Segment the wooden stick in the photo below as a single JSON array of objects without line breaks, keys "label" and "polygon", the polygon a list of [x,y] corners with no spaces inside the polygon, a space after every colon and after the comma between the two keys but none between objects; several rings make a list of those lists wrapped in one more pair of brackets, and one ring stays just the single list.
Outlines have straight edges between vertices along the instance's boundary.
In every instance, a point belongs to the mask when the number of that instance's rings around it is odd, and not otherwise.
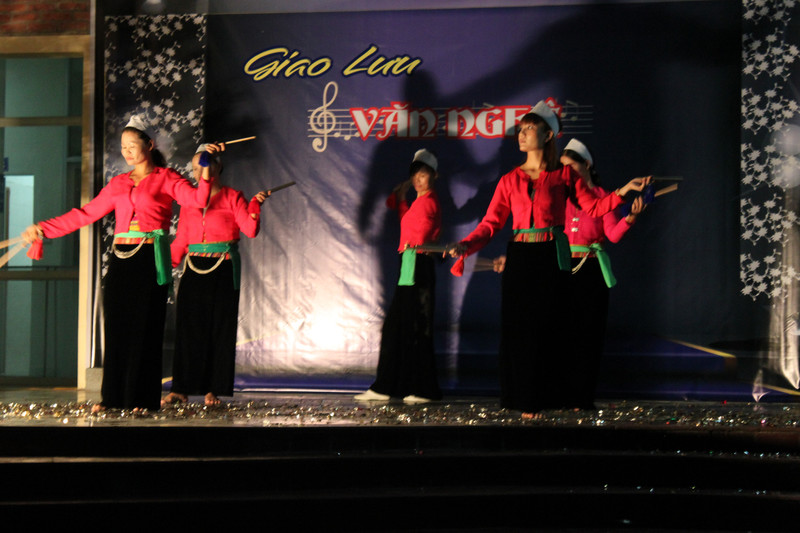
[{"label": "wooden stick", "polygon": [[287,188],[296,184],[296,182],[292,181],[287,183],[286,183],[267,190],[266,192],[271,195],[274,192]]},{"label": "wooden stick", "polygon": [[17,243],[23,240],[23,236],[18,236],[18,237],[10,239],[0,242],[0,249],[8,247]]},{"label": "wooden stick", "polygon": [[657,197],[668,193],[673,192],[678,189],[678,184],[676,183],[663,188],[655,192],[654,197]]},{"label": "wooden stick", "polygon": [[480,257],[476,259],[473,269],[473,272],[494,271],[494,259]]},{"label": "wooden stick", "polygon": [[655,176],[651,179],[654,181],[683,181],[683,177],[681,176],[661,176],[655,177]]},{"label": "wooden stick", "polygon": [[252,137],[241,138],[225,142],[223,143],[226,145],[252,140],[256,138],[256,136],[250,136]]},{"label": "wooden stick", "polygon": [[6,265],[9,261],[13,257],[22,250],[29,244],[25,242],[21,242],[4,254],[0,259],[0,268]]},{"label": "wooden stick", "polygon": [[424,252],[437,253],[444,253],[447,251],[447,247],[443,245],[426,244],[415,247],[413,249]]}]

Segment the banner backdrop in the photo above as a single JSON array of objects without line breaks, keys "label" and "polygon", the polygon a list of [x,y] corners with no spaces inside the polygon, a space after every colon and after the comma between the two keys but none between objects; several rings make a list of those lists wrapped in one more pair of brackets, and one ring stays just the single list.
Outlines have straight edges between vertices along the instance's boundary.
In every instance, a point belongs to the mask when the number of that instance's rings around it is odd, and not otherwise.
[{"label": "banner backdrop", "polygon": [[[733,2],[682,3],[422,11],[209,16],[205,130],[209,141],[257,135],[257,140],[230,147],[223,179],[247,194],[294,179],[298,185],[275,194],[265,205],[261,236],[243,245],[243,279],[237,364],[240,375],[368,375],[374,372],[384,308],[398,276],[398,221],[383,205],[391,189],[405,178],[414,151],[424,146],[439,155],[441,177],[436,187],[443,204],[443,243],[464,237],[482,217],[498,177],[522,161],[513,132],[515,121],[539,100],[551,97],[563,106],[564,144],[575,135],[592,148],[606,186],[617,187],[634,176],[656,174],[684,177],[680,191],[652,206],[642,221],[612,253],[620,285],[614,289],[611,324],[615,330],[712,340],[740,333],[747,327],[737,295],[738,269],[737,200],[740,7]],[[446,263],[439,269],[437,292],[437,344],[444,361],[443,377],[454,376],[472,353],[491,359],[497,350],[499,315],[499,275],[467,271],[463,279],[450,276]],[[481,255],[492,257],[503,253],[507,235],[498,237]]]},{"label": "banner backdrop", "polygon": [[[243,269],[236,383],[241,388],[280,384],[324,388],[367,386],[374,376],[384,312],[397,280],[399,222],[383,203],[395,185],[408,178],[408,166],[416,149],[425,147],[438,154],[440,178],[436,186],[443,207],[443,244],[465,237],[484,215],[498,178],[523,161],[513,130],[516,121],[538,101],[551,97],[561,106],[564,129],[560,147],[575,136],[591,147],[604,187],[612,190],[638,175],[682,176],[678,192],[659,198],[620,244],[609,247],[619,285],[611,291],[610,336],[629,351],[659,351],[635,339],[659,337],[706,345],[757,336],[761,310],[739,294],[739,139],[741,7],[736,1],[697,2],[633,3],[506,8],[275,14],[208,15],[202,21],[205,61],[191,62],[192,73],[204,68],[205,141],[222,141],[255,135],[256,140],[229,146],[222,181],[248,195],[291,180],[298,184],[276,193],[264,204],[261,235],[241,244]],[[499,334],[499,275],[472,271],[472,257],[461,279],[449,274],[450,259],[437,269],[436,340],[444,389],[492,388]],[[509,228],[478,255],[492,258],[504,253]]]}]

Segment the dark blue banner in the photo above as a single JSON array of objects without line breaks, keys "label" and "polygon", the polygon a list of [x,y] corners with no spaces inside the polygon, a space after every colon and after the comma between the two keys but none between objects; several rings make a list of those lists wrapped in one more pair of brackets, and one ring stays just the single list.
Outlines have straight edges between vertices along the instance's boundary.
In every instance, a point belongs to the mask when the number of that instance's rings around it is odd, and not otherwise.
[{"label": "dark blue banner", "polygon": [[[442,204],[442,244],[467,236],[484,214],[498,178],[523,161],[513,131],[516,122],[535,102],[550,98],[561,111],[564,128],[559,147],[575,136],[591,148],[604,188],[614,189],[633,177],[653,174],[683,177],[678,191],[658,199],[620,243],[609,247],[618,284],[612,291],[609,324],[609,367],[625,370],[631,354],[659,363],[663,356],[756,334],[758,310],[739,294],[739,139],[741,8],[737,2],[711,1],[403,11],[218,15],[137,20],[142,35],[153,40],[159,27],[184,32],[198,24],[206,62],[187,59],[182,80],[205,79],[195,90],[204,101],[205,140],[223,141],[256,135],[255,140],[229,146],[222,181],[248,194],[292,180],[298,184],[277,193],[264,205],[261,236],[242,243],[243,273],[237,365],[240,386],[279,385],[329,388],[367,385],[374,372],[384,312],[398,279],[398,220],[383,204],[393,187],[405,179],[414,151],[424,147],[438,154],[440,179],[435,186]],[[499,333],[499,275],[475,269],[481,258],[469,258],[463,278],[451,276],[449,259],[437,267],[436,338],[443,387],[453,389],[493,389]],[[511,232],[507,229],[478,255],[488,259],[502,254]],[[720,357],[699,349],[692,360],[723,366]],[[185,56],[190,43],[170,45]],[[114,60],[125,67],[124,53]]]},{"label": "dark blue banner", "polygon": [[[498,177],[523,160],[511,133],[516,120],[538,101],[550,97],[563,107],[564,143],[576,136],[592,148],[604,185],[615,188],[635,176],[654,174],[684,177],[679,192],[657,202],[619,245],[610,247],[619,284],[612,292],[610,330],[623,336],[656,335],[705,343],[725,338],[747,326],[735,287],[738,277],[737,196],[740,8],[731,1],[500,9],[219,16],[209,16],[206,127],[210,138],[225,140],[255,134],[258,140],[229,151],[225,179],[247,192],[292,179],[299,185],[268,200],[262,236],[244,245],[245,267],[238,363],[243,374],[278,375],[284,373],[369,374],[374,367],[384,309],[397,278],[397,220],[382,204],[393,187],[405,178],[413,152],[422,146],[439,154],[441,178],[436,186],[443,205],[443,243],[463,238],[482,217]],[[464,278],[451,277],[444,263],[437,274],[437,346],[444,359],[446,376],[457,377],[471,366],[491,368],[498,341],[499,275],[471,271],[469,261]],[[490,258],[503,252],[507,235],[498,237],[480,254]]]}]

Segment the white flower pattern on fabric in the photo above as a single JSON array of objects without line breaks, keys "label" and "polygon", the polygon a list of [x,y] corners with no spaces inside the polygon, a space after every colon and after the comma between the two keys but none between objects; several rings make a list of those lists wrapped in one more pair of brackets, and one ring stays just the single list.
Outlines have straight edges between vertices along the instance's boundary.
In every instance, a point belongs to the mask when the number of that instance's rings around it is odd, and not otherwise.
[{"label": "white flower pattern on fabric", "polygon": [[[132,114],[139,114],[149,123],[157,125],[155,144],[166,158],[169,166],[186,176],[191,176],[191,161],[195,148],[203,139],[202,121],[205,98],[205,64],[207,21],[205,15],[185,15],[133,16],[107,17],[105,28],[105,110],[106,122],[105,131],[104,180],[106,184],[114,176],[128,170],[119,152],[119,140],[122,129]],[[105,217],[103,221],[101,271],[103,278],[106,273],[114,227],[112,217]]]},{"label": "white flower pattern on fabric", "polygon": [[800,37],[788,30],[797,2],[793,0],[743,0],[743,25],[741,111],[742,115],[740,230],[740,293],[754,300],[762,299],[778,307],[796,290],[800,278],[790,250],[800,245],[800,231],[797,211],[797,199],[800,192],[800,162],[797,155],[800,150],[800,128],[794,124],[800,111],[797,95],[792,89],[791,73],[796,66],[800,52]]}]

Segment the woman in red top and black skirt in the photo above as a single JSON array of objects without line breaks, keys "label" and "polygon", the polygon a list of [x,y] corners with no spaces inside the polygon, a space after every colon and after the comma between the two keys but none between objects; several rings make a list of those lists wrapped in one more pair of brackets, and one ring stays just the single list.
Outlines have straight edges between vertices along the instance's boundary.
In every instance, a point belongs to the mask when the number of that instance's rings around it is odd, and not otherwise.
[{"label": "woman in red top and black skirt", "polygon": [[260,212],[262,203],[270,194],[266,191],[258,192],[248,203],[241,192],[221,184],[219,178],[223,166],[217,153],[225,150],[225,144],[201,144],[192,162],[195,180],[209,180],[212,189],[208,204],[205,208],[185,207],[181,209],[176,238],[171,247],[173,266],[178,266],[186,255],[186,265],[178,292],[176,312],[176,340],[171,392],[164,398],[164,403],[187,402],[187,395],[205,395],[205,405],[214,406],[220,403],[219,396],[233,396],[235,360],[235,347],[238,322],[240,267],[238,244],[241,232],[252,238],[260,231]]},{"label": "woman in red top and black skirt", "polygon": [[[575,334],[570,337],[576,363],[572,378],[575,400],[578,406],[585,409],[594,409],[595,392],[600,360],[603,354],[609,301],[609,289],[616,284],[611,268],[609,257],[603,246],[606,240],[616,244],[630,230],[639,215],[646,208],[642,196],[637,196],[633,202],[629,213],[623,217],[618,213],[621,209],[613,210],[601,217],[591,217],[570,199],[566,206],[566,233],[569,239],[572,258],[572,265],[570,318],[576,326]],[[578,173],[594,195],[601,198],[608,194],[601,186],[590,150],[578,139],[571,139],[562,153],[560,160],[563,165],[569,166]]]},{"label": "woman in red top and black skirt", "polygon": [[[366,392],[355,396],[356,400],[385,401],[393,397],[401,398],[407,403],[423,403],[441,398],[436,372],[433,337],[435,282],[434,259],[430,254],[414,248],[422,245],[437,242],[440,234],[441,218],[439,201],[433,187],[437,174],[438,162],[433,153],[423,149],[416,152],[409,170],[410,179],[397,186],[387,201],[387,206],[398,211],[401,228],[398,251],[402,253],[400,279],[383,325],[379,359],[376,380]],[[410,207],[405,198],[406,192],[413,185],[417,195]]]},{"label": "woman in red top and black skirt", "polygon": [[560,119],[551,106],[543,100],[521,119],[518,128],[519,150],[526,153],[526,162],[501,178],[485,216],[474,231],[460,242],[448,246],[451,255],[460,258],[453,270],[457,273],[464,257],[481,249],[505,224],[509,215],[513,217],[514,240],[508,245],[502,284],[500,367],[501,407],[523,411],[523,417],[538,417],[541,410],[576,406],[569,380],[573,360],[569,339],[568,295],[570,279],[570,251],[564,228],[566,200],[573,195],[582,208],[592,216],[601,216],[623,202],[622,197],[629,191],[642,190],[649,178],[636,178],[613,193],[601,198],[595,197],[573,169],[559,165],[555,139],[560,130]]},{"label": "woman in red top and black skirt", "polygon": [[208,181],[200,180],[197,188],[173,170],[164,168],[163,157],[158,153],[142,119],[134,116],[124,129],[121,138],[121,152],[127,164],[134,167],[132,171],[113,177],[95,198],[81,208],[76,208],[63,215],[29,226],[21,235],[29,242],[62,236],[98,220],[113,211],[115,215],[115,238],[103,287],[104,335],[102,402],[93,406],[93,413],[107,408],[159,409],[161,393],[162,349],[168,287],[172,282],[167,238],[174,200],[182,205],[203,206],[208,202],[210,187]]}]

